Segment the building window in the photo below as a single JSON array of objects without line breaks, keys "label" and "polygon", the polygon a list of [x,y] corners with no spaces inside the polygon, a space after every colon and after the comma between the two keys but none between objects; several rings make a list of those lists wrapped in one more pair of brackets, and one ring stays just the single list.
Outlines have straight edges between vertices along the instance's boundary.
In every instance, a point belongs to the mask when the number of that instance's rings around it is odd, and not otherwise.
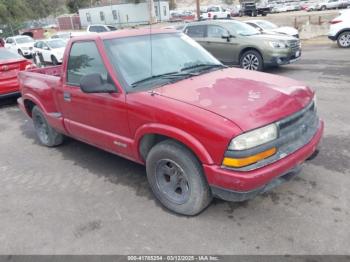
[{"label": "building window", "polygon": [[166,6],[163,6],[163,15],[166,16],[167,16],[167,10]]},{"label": "building window", "polygon": [[118,17],[117,10],[112,10],[113,19],[116,20],[118,20]]},{"label": "building window", "polygon": [[101,21],[105,21],[105,17],[104,12],[101,11],[100,13],[100,17]]},{"label": "building window", "polygon": [[91,22],[91,17],[90,13],[86,13],[86,16],[87,22]]},{"label": "building window", "polygon": [[158,6],[155,6],[155,16],[158,17],[159,16],[158,11]]}]

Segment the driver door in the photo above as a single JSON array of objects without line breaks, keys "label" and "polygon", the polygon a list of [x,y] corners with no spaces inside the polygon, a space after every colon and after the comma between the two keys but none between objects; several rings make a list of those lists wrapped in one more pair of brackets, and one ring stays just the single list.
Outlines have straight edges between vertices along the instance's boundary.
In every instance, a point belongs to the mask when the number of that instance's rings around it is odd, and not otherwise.
[{"label": "driver door", "polygon": [[85,93],[80,90],[80,81],[82,77],[94,73],[100,74],[103,80],[111,84],[115,85],[108,72],[101,56],[100,51],[94,41],[86,41],[84,42],[75,42],[71,48],[67,67],[66,82],[63,86],[63,89],[59,95],[60,104],[66,126],[70,135],[80,140],[103,148],[116,153],[127,156],[130,155],[130,144],[127,114],[127,109],[124,94],[117,91],[117,87],[115,93]]}]

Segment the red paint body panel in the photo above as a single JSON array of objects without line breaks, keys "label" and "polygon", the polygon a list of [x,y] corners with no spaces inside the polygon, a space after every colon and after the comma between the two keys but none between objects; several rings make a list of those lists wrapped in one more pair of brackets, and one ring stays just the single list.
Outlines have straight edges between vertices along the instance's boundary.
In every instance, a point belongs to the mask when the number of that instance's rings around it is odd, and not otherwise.
[{"label": "red paint body panel", "polygon": [[[288,116],[304,108],[314,97],[313,91],[294,80],[268,74],[245,71],[240,69],[225,69],[190,78],[149,91],[130,93],[124,91],[104,50],[103,39],[149,34],[149,30],[117,30],[119,31],[77,37],[71,40],[66,49],[62,66],[32,70],[18,74],[23,98],[18,101],[21,109],[29,115],[24,104],[31,100],[43,110],[50,124],[60,132],[137,162],[144,163],[139,151],[140,140],[147,134],[159,134],[178,140],[190,148],[202,163],[209,184],[234,190],[250,190],[258,187],[306,159],[314,150],[322,135],[323,125],[310,143],[293,154],[265,167],[250,172],[240,172],[222,169],[221,165],[223,158],[231,139],[245,131],[269,124]],[[66,84],[67,59],[73,42],[86,40],[95,41],[108,72],[118,89],[118,93],[108,94],[85,94],[77,87],[73,87]],[[63,98],[64,91],[71,93],[71,101],[67,102]],[[172,30],[154,30],[154,33],[168,33]]]},{"label": "red paint body panel", "polygon": [[1,60],[1,57],[0,60],[0,96],[3,95],[19,92],[19,84],[17,78],[18,72],[26,69],[26,66],[31,64],[32,63],[28,60],[24,59],[13,59]]},{"label": "red paint body panel", "polygon": [[301,164],[314,153],[322,137],[325,123],[321,122],[320,127],[318,131],[310,142],[299,150],[276,162],[256,170],[245,172],[240,172],[224,169],[220,166],[214,165],[204,165],[204,169],[207,176],[208,183],[217,187],[232,190],[236,192],[248,192],[262,187],[270,181],[279,176],[284,174],[292,169],[292,168]]}]

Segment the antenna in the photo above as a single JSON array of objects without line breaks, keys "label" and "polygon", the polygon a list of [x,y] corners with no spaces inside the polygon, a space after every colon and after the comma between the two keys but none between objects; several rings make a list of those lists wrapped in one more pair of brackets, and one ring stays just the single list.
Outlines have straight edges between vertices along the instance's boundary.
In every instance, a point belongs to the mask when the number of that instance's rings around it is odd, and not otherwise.
[{"label": "antenna", "polygon": [[153,75],[153,49],[152,32],[152,25],[153,19],[152,10],[154,10],[153,5],[153,0],[149,0],[149,18],[150,28],[149,26],[150,32],[150,73],[152,77]]}]

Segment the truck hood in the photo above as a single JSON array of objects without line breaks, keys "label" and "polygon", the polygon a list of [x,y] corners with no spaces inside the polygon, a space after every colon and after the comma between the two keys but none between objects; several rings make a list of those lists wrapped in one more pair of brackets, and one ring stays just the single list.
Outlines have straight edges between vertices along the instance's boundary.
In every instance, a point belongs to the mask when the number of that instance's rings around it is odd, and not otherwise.
[{"label": "truck hood", "polygon": [[184,102],[211,112],[230,120],[240,127],[244,131],[263,126],[281,119],[290,115],[300,110],[310,103],[313,98],[313,91],[299,82],[283,77],[262,73],[239,69],[230,68],[228,69],[220,70],[194,77],[155,89],[155,93],[162,96]]}]

